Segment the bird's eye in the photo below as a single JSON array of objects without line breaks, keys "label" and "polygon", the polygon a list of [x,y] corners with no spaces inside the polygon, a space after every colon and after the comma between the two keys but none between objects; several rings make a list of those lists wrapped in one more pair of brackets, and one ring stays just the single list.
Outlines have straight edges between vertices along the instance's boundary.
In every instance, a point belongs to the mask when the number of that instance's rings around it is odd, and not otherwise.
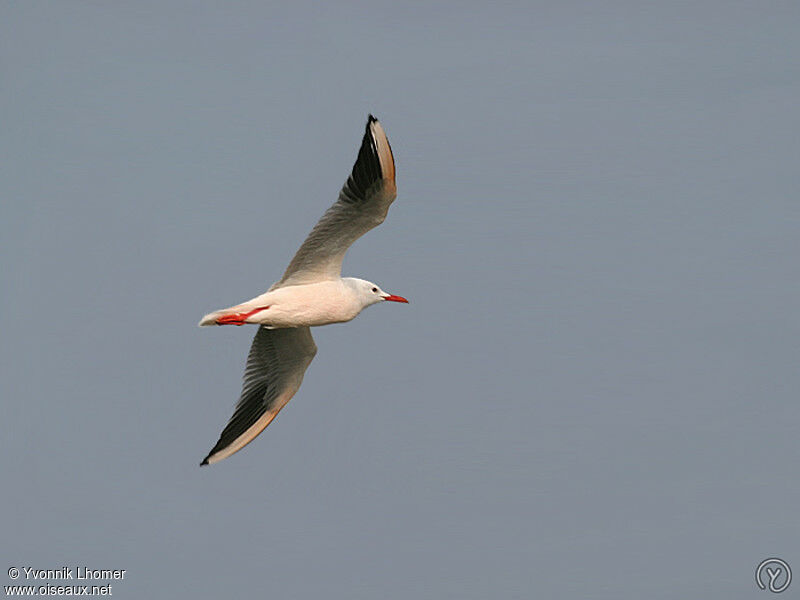
[{"label": "bird's eye", "polygon": [[373,287],[372,290],[372,292],[376,292],[378,291],[377,287]]}]

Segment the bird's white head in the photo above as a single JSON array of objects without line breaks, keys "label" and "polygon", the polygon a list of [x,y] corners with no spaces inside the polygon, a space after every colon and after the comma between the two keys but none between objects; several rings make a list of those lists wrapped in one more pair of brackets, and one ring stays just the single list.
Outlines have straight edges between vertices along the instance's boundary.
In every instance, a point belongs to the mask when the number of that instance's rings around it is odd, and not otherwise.
[{"label": "bird's white head", "polygon": [[408,303],[408,300],[400,296],[387,293],[374,283],[362,279],[352,278],[344,278],[343,281],[351,288],[362,303],[364,307],[384,301],[390,301],[404,303]]}]

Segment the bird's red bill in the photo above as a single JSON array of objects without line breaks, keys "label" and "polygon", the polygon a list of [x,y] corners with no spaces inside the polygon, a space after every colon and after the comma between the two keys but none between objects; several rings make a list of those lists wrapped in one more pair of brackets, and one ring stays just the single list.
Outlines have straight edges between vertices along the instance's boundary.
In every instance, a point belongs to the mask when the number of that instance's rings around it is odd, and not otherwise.
[{"label": "bird's red bill", "polygon": [[389,301],[404,303],[408,303],[410,302],[406,299],[400,296],[396,295],[389,295],[384,298],[384,300]]}]

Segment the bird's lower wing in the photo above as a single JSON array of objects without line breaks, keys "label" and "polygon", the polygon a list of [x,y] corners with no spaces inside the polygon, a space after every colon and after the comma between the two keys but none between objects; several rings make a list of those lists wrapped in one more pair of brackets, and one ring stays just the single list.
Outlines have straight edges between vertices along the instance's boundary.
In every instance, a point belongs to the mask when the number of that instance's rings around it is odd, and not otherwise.
[{"label": "bird's lower wing", "polygon": [[308,327],[280,329],[268,329],[262,326],[256,334],[248,356],[241,395],[232,417],[222,432],[220,439],[200,465],[213,464],[235,453],[255,438],[275,417],[300,387],[305,372],[314,357],[317,349]]}]

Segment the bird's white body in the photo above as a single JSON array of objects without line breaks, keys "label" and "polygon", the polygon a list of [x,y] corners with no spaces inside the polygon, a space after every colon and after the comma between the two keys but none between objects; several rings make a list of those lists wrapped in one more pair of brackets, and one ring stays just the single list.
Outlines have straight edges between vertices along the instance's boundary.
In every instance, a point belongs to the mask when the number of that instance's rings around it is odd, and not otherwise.
[{"label": "bird's white body", "polygon": [[241,322],[262,325],[273,329],[299,327],[310,327],[350,321],[369,305],[385,300],[388,295],[370,282],[354,278],[341,278],[335,280],[276,288],[239,305],[207,314],[200,322],[200,326],[216,326],[220,317],[236,314],[242,315]]}]

